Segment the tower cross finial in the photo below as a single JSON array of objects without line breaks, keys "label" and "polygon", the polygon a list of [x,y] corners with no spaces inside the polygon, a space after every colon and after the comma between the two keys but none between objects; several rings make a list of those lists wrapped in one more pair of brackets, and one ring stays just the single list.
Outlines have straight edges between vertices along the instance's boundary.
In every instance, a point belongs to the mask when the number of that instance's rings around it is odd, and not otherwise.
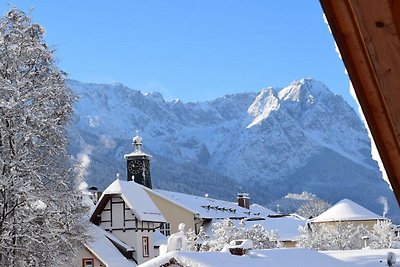
[{"label": "tower cross finial", "polygon": [[142,139],[139,135],[139,131],[140,130],[136,129],[136,136],[132,139],[134,147],[135,147],[135,151],[141,152],[142,140]]}]

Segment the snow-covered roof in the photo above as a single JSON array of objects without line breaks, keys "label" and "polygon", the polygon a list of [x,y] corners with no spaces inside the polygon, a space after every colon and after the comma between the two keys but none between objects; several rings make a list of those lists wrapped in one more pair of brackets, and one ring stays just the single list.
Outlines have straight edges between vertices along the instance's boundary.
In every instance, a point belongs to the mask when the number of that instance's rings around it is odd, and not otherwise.
[{"label": "snow-covered roof", "polygon": [[140,150],[136,150],[128,154],[125,154],[124,157],[126,159],[130,157],[137,156],[144,156],[150,158],[152,158],[152,156]]},{"label": "snow-covered roof", "polygon": [[269,215],[273,215],[277,214],[277,213],[265,207],[258,204],[251,204],[250,207],[251,212],[254,214],[259,214],[261,216],[265,217]]},{"label": "snow-covered roof", "polygon": [[165,199],[166,199],[186,209],[204,219],[213,219],[236,218],[248,218],[259,217],[263,215],[266,216],[269,214],[265,214],[267,209],[262,212],[260,206],[255,206],[251,205],[250,209],[248,209],[241,207],[235,202],[231,202],[220,200],[213,199],[208,197],[203,197],[197,196],[181,193],[162,190],[157,189],[152,191]]},{"label": "snow-covered roof", "polygon": [[309,222],[322,222],[343,221],[353,221],[376,220],[385,220],[386,218],[376,214],[371,211],[348,199],[343,199],[327,210],[318,216],[314,218],[309,220]]},{"label": "snow-covered roof", "polygon": [[113,242],[118,242],[120,246],[125,246],[131,250],[133,249],[118,239],[111,242],[110,238],[117,239],[102,229],[92,224],[90,228],[90,231],[92,235],[93,240],[85,245],[87,249],[97,257],[101,261],[107,266],[111,267],[130,267],[137,266],[135,262],[126,259],[114,245]]},{"label": "snow-covered roof", "polygon": [[278,239],[281,241],[296,241],[301,234],[299,231],[299,227],[303,227],[306,221],[294,217],[288,216],[290,217],[268,218],[264,219],[266,220],[252,221],[247,221],[245,224],[249,226],[255,224],[259,224],[263,226],[265,230],[272,231],[270,230],[276,231],[278,235]]},{"label": "snow-covered roof", "polygon": [[178,251],[170,252],[139,265],[141,267],[147,267],[160,266],[169,262],[170,259],[175,258],[177,261],[185,266],[202,266],[213,267],[228,266],[233,267],[240,266],[263,267],[268,266],[291,267],[296,266],[319,267],[346,267],[355,266],[337,259],[315,251],[301,248],[292,248],[290,249],[281,249],[251,250],[248,254],[241,256],[237,256],[224,252],[196,252]]},{"label": "snow-covered roof", "polygon": [[[326,251],[322,251],[320,252],[330,256],[346,262],[350,263],[354,266],[370,267],[383,266],[387,266],[386,261],[387,263],[387,256],[389,252],[393,252],[396,256],[397,259],[400,259],[400,249],[365,249],[363,250],[348,250]],[[394,266],[398,266],[397,264]]]},{"label": "snow-covered roof", "polygon": [[98,203],[97,207],[102,204],[102,200],[108,195],[119,195],[125,202],[138,219],[142,221],[165,222],[165,219],[160,211],[151,199],[145,190],[145,187],[133,181],[124,181],[117,179],[110,185],[106,189],[103,193]]}]

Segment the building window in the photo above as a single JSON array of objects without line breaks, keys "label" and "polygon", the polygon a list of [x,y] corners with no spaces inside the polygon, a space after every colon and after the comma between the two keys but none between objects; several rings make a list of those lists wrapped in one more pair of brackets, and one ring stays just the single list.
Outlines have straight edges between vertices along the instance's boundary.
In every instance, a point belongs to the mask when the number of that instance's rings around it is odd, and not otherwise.
[{"label": "building window", "polygon": [[170,223],[162,223],[160,227],[160,232],[164,235],[166,236],[170,236]]},{"label": "building window", "polygon": [[149,257],[149,238],[145,236],[143,237],[142,238],[142,244],[143,256],[144,258]]},{"label": "building window", "polygon": [[82,267],[94,267],[94,259],[92,258],[86,258],[82,259]]}]

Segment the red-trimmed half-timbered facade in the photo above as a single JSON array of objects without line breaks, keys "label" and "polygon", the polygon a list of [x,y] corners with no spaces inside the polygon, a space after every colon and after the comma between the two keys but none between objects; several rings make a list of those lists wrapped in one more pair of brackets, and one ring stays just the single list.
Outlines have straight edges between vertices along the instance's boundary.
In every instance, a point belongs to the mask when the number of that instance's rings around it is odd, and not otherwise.
[{"label": "red-trimmed half-timbered facade", "polygon": [[134,259],[139,264],[157,256],[157,252],[154,248],[154,231],[160,228],[165,221],[164,217],[144,190],[143,186],[133,181],[124,181],[117,179],[105,190],[98,202],[94,212],[91,217],[91,222],[98,226],[133,248],[133,251],[125,252],[125,257]]}]

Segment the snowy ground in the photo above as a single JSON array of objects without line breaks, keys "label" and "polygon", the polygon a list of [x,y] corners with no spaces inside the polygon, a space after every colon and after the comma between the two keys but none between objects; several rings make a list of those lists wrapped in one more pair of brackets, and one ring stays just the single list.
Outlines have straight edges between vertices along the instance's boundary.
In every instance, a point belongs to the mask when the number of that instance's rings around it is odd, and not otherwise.
[{"label": "snowy ground", "polygon": [[387,266],[387,253],[391,252],[395,253],[398,263],[394,266],[400,266],[400,249],[381,249],[379,250],[361,250],[339,251],[327,251],[321,252],[325,254],[352,264],[352,266],[375,267],[383,266]]},{"label": "snowy ground", "polygon": [[349,267],[353,265],[315,251],[306,249],[295,249],[284,249],[254,250],[243,256],[236,256],[232,255],[228,252],[186,252],[180,251],[170,252],[138,266],[145,267],[149,267],[160,266],[167,263],[170,259],[174,258],[180,263],[186,266],[195,267],[218,267],[222,266],[239,267],[247,266],[256,267],[274,266],[285,267],[291,267],[295,266],[300,267]]},{"label": "snowy ground", "polygon": [[[327,251],[319,252],[311,250],[299,248],[291,249],[276,249],[254,250],[243,256],[234,256],[229,253],[219,252],[186,252],[180,251],[170,252],[138,266],[145,267],[149,267],[160,266],[167,263],[170,259],[174,258],[180,263],[186,266],[197,267],[213,267],[228,266],[232,267],[239,266],[247,266],[256,267],[260,266],[301,267],[349,267],[354,266],[372,267],[387,266],[387,256],[388,252],[394,252],[400,261],[400,249],[368,250],[336,251]],[[399,264],[394,266],[400,266]]]}]

